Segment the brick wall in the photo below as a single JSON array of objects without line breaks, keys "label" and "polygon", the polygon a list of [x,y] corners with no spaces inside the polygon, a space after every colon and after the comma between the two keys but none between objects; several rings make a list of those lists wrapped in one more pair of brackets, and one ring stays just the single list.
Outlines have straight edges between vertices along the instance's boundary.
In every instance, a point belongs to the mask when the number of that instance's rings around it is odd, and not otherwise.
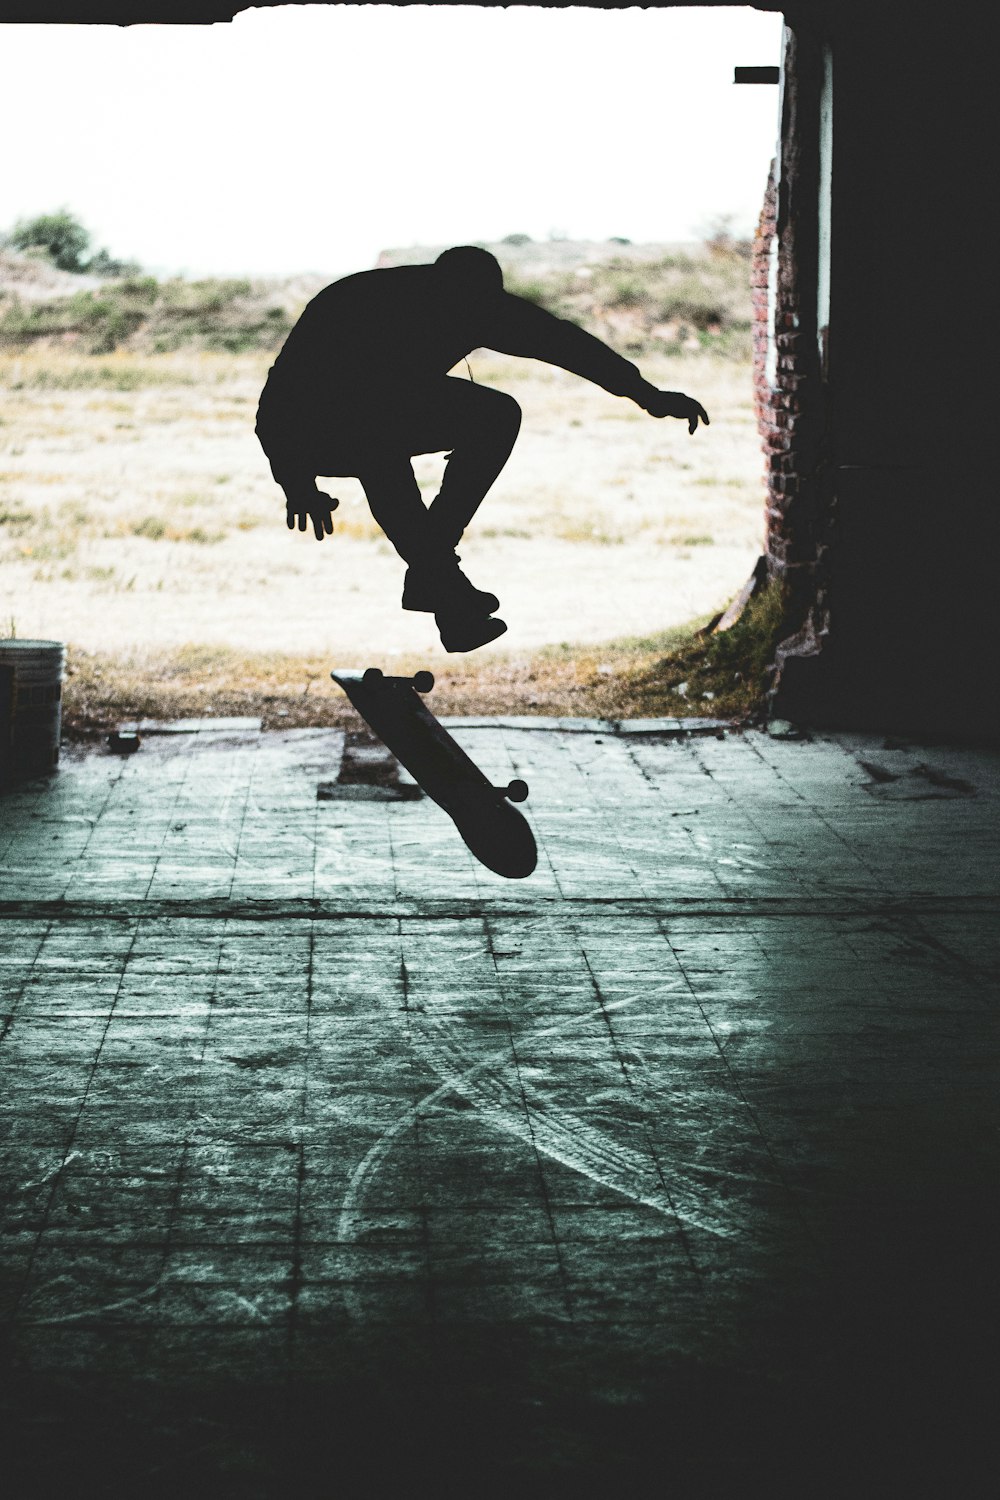
[{"label": "brick wall", "polygon": [[769,292],[770,263],[776,223],[775,163],[772,159],[766,190],[752,247],[751,274],[753,374],[754,399],[757,425],[766,458],[768,454],[767,439],[772,409],[770,381],[768,377],[768,352],[770,325]]},{"label": "brick wall", "polygon": [[753,382],[757,424],[763,450],[766,498],[764,546],[770,577],[781,577],[789,586],[794,582],[788,571],[816,562],[816,539],[806,514],[803,458],[796,440],[802,416],[801,399],[809,351],[805,348],[794,286],[775,253],[777,206],[775,166],[772,162],[754,242],[751,267],[753,314]]}]

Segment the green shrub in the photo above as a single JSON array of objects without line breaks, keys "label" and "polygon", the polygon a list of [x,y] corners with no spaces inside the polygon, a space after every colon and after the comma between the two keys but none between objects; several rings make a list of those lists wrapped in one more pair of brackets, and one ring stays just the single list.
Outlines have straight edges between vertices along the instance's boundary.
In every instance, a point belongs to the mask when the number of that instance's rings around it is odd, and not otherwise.
[{"label": "green shrub", "polygon": [[18,511],[0,510],[0,526],[8,526],[12,528],[22,528],[32,525],[35,519],[30,512]]},{"label": "green shrub", "polygon": [[618,278],[612,283],[608,297],[608,305],[612,307],[621,308],[637,307],[647,300],[648,292],[647,287],[639,277],[626,275]]},{"label": "green shrub", "polygon": [[66,208],[17,222],[7,238],[13,248],[23,251],[42,249],[55,266],[65,271],[78,272],[84,269],[84,256],[90,244],[90,234]]},{"label": "green shrub", "polygon": [[112,257],[106,248],[101,248],[90,258],[85,267],[86,271],[90,274],[108,278],[117,278],[137,275],[142,270],[138,263],[133,261],[125,261]]},{"label": "green shrub", "polygon": [[134,535],[144,537],[151,540],[161,540],[167,533],[167,523],[160,517],[146,516],[132,525],[131,530]]},{"label": "green shrub", "polygon": [[509,276],[505,276],[505,289],[510,293],[536,305],[550,308],[554,299],[551,286],[544,280],[520,281]]},{"label": "green shrub", "polygon": [[92,235],[66,207],[55,211],[17,222],[5,239],[12,248],[28,253],[43,253],[57,268],[74,273],[84,272],[107,278],[137,275],[142,268],[136,262],[117,259],[103,246],[87,259]]},{"label": "green shrub", "polygon": [[120,282],[117,290],[122,297],[129,298],[144,303],[154,303],[160,294],[160,284],[154,276],[133,276],[127,277]]}]

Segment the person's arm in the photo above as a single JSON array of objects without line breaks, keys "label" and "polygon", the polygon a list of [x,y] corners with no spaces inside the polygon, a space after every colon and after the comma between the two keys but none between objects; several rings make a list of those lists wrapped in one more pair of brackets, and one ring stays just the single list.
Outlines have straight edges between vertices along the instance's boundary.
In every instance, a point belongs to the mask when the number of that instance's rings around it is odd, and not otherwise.
[{"label": "person's arm", "polygon": [[272,369],[258,408],[256,433],[267,457],[273,478],[285,494],[288,529],[305,531],[311,519],[316,540],[333,533],[332,511],[339,507],[339,501],[318,489],[315,474],[308,471],[298,455],[299,435],[296,425],[287,418],[287,402],[277,403],[271,382]]},{"label": "person's arm", "polygon": [[579,326],[521,298],[505,293],[489,330],[488,346],[502,353],[540,360],[576,374],[615,395],[628,398],[655,417],[674,416],[687,420],[690,432],[694,432],[700,418],[707,426],[709,418],[700,404],[679,392],[661,391],[643,378],[636,366]]},{"label": "person's arm", "polygon": [[333,533],[332,511],[339,507],[339,500],[318,489],[314,475],[309,474],[300,467],[280,458],[269,459],[273,478],[285,494],[286,502],[286,518],[288,528],[294,530],[297,523],[299,531],[305,531],[311,519],[316,540]]}]

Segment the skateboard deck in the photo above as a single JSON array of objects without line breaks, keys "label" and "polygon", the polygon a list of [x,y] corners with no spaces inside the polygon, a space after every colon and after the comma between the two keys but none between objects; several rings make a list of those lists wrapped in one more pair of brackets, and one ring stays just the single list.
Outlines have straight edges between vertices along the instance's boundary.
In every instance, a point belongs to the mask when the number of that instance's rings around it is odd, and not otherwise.
[{"label": "skateboard deck", "polygon": [[524,801],[528,794],[527,784],[515,779],[504,787],[495,787],[426,706],[418,694],[430,691],[435,681],[431,672],[419,672],[412,677],[384,675],[377,667],[364,670],[336,669],[330,674],[371,728],[424,790],[451,817],[468,848],[481,863],[506,878],[525,878],[537,865],[537,848],[529,824],[511,803]]}]

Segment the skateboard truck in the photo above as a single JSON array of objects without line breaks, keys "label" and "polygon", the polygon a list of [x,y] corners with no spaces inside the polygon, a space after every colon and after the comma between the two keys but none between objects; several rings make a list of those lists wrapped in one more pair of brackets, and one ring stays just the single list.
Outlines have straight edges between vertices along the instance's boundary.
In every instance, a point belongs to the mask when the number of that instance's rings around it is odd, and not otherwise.
[{"label": "skateboard truck", "polygon": [[368,724],[429,796],[449,814],[470,851],[486,866],[506,878],[525,878],[537,865],[537,848],[529,824],[511,804],[525,801],[529,786],[517,777],[504,786],[495,786],[434,716],[418,694],[431,691],[435,679],[430,671],[419,671],[411,676],[390,676],[373,666],[364,671],[339,669],[330,673]]}]

